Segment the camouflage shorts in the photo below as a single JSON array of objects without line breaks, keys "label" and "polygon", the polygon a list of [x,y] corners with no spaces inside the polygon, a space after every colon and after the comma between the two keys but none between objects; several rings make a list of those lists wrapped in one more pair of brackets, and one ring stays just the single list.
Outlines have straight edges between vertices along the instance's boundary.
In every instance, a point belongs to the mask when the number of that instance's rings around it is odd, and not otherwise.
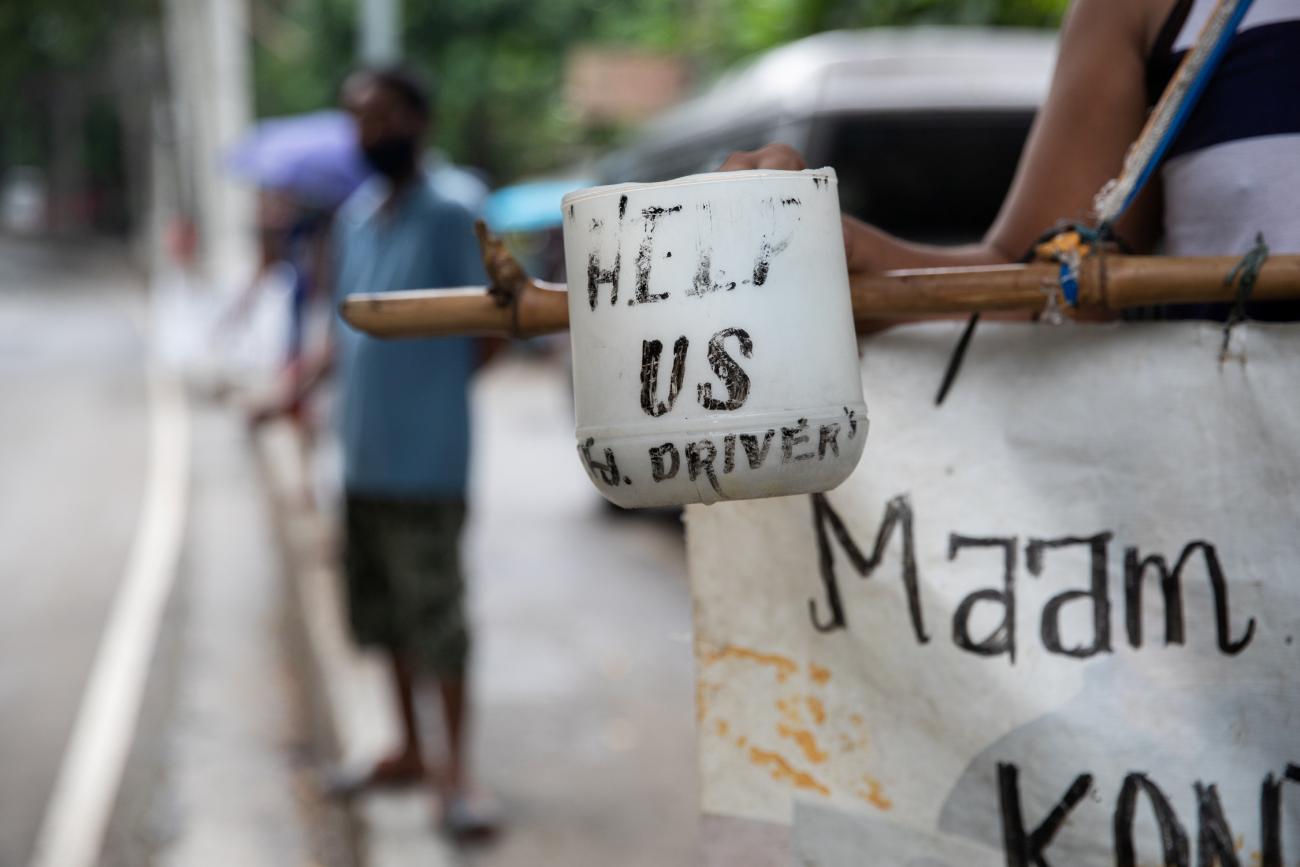
[{"label": "camouflage shorts", "polygon": [[389,500],[348,494],[345,506],[345,571],[349,619],[354,636],[361,646],[378,646],[401,653],[418,670],[439,676],[460,677],[464,669],[470,643],[463,606],[463,585],[459,561],[459,537],[465,514],[464,500],[422,501]]}]

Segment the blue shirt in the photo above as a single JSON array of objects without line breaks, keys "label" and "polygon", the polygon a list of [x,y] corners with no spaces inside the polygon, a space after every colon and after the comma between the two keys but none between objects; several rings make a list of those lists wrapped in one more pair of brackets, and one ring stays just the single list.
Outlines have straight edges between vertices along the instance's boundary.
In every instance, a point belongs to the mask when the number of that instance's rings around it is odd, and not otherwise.
[{"label": "blue shirt", "polygon": [[[397,498],[432,499],[463,496],[467,478],[470,432],[467,391],[475,360],[474,340],[465,338],[378,340],[340,323],[337,329],[340,391],[340,422],[347,492]],[[404,191],[391,210],[380,209],[389,189],[385,179],[371,178],[337,212],[334,239],[336,301],[349,294],[478,285],[486,282],[470,215],[464,207],[439,196],[425,177]]]}]

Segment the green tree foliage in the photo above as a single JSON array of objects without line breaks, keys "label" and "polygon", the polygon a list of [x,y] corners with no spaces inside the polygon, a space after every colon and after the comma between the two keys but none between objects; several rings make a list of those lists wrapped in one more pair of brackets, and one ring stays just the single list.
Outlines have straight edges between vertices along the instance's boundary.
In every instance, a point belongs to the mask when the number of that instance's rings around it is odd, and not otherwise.
[{"label": "green tree foliage", "polygon": [[74,75],[85,70],[108,31],[114,9],[111,4],[88,0],[5,0],[0,6],[0,120],[4,133],[0,143],[0,158],[5,162],[39,162],[48,144],[43,140],[41,118],[56,76]]},{"label": "green tree foliage", "polygon": [[[1057,25],[1068,0],[405,0],[403,41],[409,61],[439,82],[439,144],[458,161],[486,168],[498,182],[553,168],[614,142],[625,131],[583,126],[570,114],[563,100],[563,77],[567,52],[578,43],[619,46],[683,56],[699,81],[703,83],[734,62],[793,39],[829,29],[926,24],[1051,27]],[[355,40],[353,0],[253,0],[257,102],[261,115],[316,109],[332,101],[337,82],[351,65]]]},{"label": "green tree foliage", "polygon": [[355,38],[355,0],[252,0],[250,7],[254,91],[256,110],[260,116],[275,116],[315,110],[331,105],[335,100],[338,85],[352,64]]},{"label": "green tree foliage", "polygon": [[0,93],[11,94],[25,86],[31,86],[41,77],[55,71],[74,71],[83,68],[106,36],[119,4],[94,0],[4,0],[0,8]]},{"label": "green tree foliage", "polygon": [[157,16],[157,0],[0,0],[0,175],[8,165],[25,164],[46,165],[54,148],[51,115],[70,91],[90,100],[84,133],[84,153],[91,178],[103,182],[113,182],[121,172],[121,154],[115,118],[105,115],[106,46],[120,25]]}]

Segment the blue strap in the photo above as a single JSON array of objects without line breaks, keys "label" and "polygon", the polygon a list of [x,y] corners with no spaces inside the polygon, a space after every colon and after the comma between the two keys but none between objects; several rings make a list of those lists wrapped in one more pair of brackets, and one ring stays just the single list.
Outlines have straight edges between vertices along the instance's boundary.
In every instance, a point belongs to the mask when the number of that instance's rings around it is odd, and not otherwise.
[{"label": "blue strap", "polygon": [[1110,216],[1100,228],[1104,231],[1126,211],[1149,181],[1167,151],[1182,129],[1226,51],[1239,26],[1254,0],[1236,0],[1236,4],[1222,32],[1218,35],[1203,64],[1185,93],[1169,125],[1139,172],[1137,180],[1116,213]]},{"label": "blue strap", "polygon": [[1059,264],[1059,283],[1064,301],[1072,307],[1077,305],[1079,290],[1077,270],[1067,261],[1061,260]]}]

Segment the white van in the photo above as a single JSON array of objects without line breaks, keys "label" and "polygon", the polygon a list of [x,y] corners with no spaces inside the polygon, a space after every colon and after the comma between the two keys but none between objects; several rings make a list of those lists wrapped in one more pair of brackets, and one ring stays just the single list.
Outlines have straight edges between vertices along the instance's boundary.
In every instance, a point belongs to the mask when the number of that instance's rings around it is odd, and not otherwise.
[{"label": "white van", "polygon": [[979,238],[990,224],[1009,185],[1033,116],[1046,94],[1055,59],[1055,33],[1038,31],[941,28],[826,32],[774,49],[728,74],[707,92],[674,108],[647,125],[631,145],[608,156],[599,166],[600,182],[655,181],[715,169],[729,152],[780,140],[804,152],[810,166],[832,165],[838,173],[843,210],[910,239],[940,243],[963,242]]}]

